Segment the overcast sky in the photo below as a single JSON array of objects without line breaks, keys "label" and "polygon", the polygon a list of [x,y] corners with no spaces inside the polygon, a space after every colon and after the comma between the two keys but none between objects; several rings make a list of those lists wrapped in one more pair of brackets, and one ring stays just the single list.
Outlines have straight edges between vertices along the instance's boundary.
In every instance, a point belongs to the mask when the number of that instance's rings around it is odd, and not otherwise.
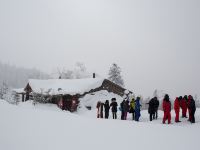
[{"label": "overcast sky", "polygon": [[166,90],[170,95],[200,94],[200,0],[100,0],[4,0],[0,0],[0,61],[29,68],[36,68],[49,73],[53,72],[57,67],[61,68],[64,67],[69,68],[78,61],[85,63],[89,72],[96,72],[101,75],[107,77],[109,68],[114,61],[121,67],[126,86],[129,89],[139,94],[146,96],[152,96],[153,91],[156,89]]}]

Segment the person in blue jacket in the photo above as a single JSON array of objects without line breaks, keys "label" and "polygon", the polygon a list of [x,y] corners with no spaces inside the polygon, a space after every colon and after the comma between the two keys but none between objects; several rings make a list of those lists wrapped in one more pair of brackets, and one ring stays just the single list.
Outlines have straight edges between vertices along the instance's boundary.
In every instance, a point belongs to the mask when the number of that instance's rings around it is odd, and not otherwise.
[{"label": "person in blue jacket", "polygon": [[139,121],[140,115],[141,117],[140,110],[141,105],[140,102],[140,97],[137,97],[135,101],[135,121]]}]

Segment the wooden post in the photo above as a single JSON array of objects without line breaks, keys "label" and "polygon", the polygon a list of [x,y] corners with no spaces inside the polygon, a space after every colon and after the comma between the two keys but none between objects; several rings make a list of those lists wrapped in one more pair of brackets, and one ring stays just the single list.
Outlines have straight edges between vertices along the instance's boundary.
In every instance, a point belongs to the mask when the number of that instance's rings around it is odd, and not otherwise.
[{"label": "wooden post", "polygon": [[93,78],[97,77],[96,76],[94,72],[93,74]]},{"label": "wooden post", "polygon": [[26,100],[25,101],[29,100],[29,92],[26,92]]},{"label": "wooden post", "polygon": [[24,93],[22,93],[22,102],[24,102]]}]

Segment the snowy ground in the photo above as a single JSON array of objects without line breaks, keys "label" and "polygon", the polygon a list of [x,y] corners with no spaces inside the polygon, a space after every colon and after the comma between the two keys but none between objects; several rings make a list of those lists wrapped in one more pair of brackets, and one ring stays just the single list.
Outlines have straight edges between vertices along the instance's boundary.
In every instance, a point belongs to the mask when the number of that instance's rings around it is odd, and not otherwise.
[{"label": "snowy ground", "polygon": [[[81,149],[94,150],[111,149],[109,150],[138,149],[145,150],[149,149],[158,150],[162,149],[163,150],[199,150],[200,116],[200,110],[198,109],[196,113],[197,124],[191,124],[184,119],[178,124],[174,123],[170,125],[165,125],[161,124],[162,120],[162,112],[159,112],[159,118],[157,121],[149,122],[147,111],[142,111],[141,121],[137,122],[129,120],[125,121],[108,119],[110,120],[100,119],[96,119],[96,110],[88,111],[82,110],[75,114],[72,114],[68,112],[59,110],[55,105],[39,105],[33,106],[30,102],[22,103],[17,106],[8,104],[8,103],[0,99],[0,150],[60,150],[67,149],[79,150]],[[174,113],[172,119],[174,121]]]}]

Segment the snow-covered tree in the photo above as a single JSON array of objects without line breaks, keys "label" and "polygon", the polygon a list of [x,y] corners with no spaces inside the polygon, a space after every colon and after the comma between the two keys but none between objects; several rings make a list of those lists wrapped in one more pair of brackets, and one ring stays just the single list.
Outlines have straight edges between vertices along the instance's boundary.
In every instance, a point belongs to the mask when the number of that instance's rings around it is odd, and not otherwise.
[{"label": "snow-covered tree", "polygon": [[18,94],[14,91],[9,91],[7,95],[6,96],[5,100],[12,104],[18,105],[21,100],[21,98],[19,94]]},{"label": "snow-covered tree", "polygon": [[108,79],[113,82],[123,87],[124,87],[124,81],[121,75],[121,69],[118,65],[114,63],[115,64],[112,64],[111,68],[110,66],[109,74],[107,75],[109,75]]},{"label": "snow-covered tree", "polygon": [[85,71],[87,70],[84,64],[80,62],[77,62],[74,70],[74,75],[76,79],[87,78],[89,76],[87,72]]},{"label": "snow-covered tree", "polygon": [[156,89],[153,93],[153,97],[157,97],[158,99],[158,90]]},{"label": "snow-covered tree", "polygon": [[198,107],[199,109],[200,105],[200,100],[198,98],[197,93],[194,98],[194,99],[196,103],[196,107]]},{"label": "snow-covered tree", "polygon": [[40,89],[40,93],[34,93],[36,92],[32,93],[33,97],[33,105],[37,104],[38,103],[48,103],[50,101],[50,97],[51,97],[49,93],[51,92],[51,89],[47,90],[49,91],[45,91],[42,89]]},{"label": "snow-covered tree", "polygon": [[70,70],[72,69],[65,69],[65,68],[61,70],[62,69],[56,69],[58,70],[58,74],[60,79],[76,79],[87,78],[91,76],[92,75],[88,73],[86,68],[84,64],[79,62],[77,62],[74,68],[75,69]]},{"label": "snow-covered tree", "polygon": [[7,85],[7,84],[4,83],[2,87],[0,89],[1,93],[0,91],[1,99],[2,99],[8,102],[8,103],[15,104],[17,105],[20,101],[20,97],[16,92],[11,90]]},{"label": "snow-covered tree", "polygon": [[21,101],[20,95],[15,92],[13,92],[13,98],[16,105]]},{"label": "snow-covered tree", "polygon": [[4,99],[6,94],[8,93],[8,89],[9,89],[7,84],[4,82],[3,82],[1,86],[0,84],[0,99]]},{"label": "snow-covered tree", "polygon": [[73,79],[74,78],[73,75],[73,71],[71,70],[65,70],[67,71],[63,72],[63,78],[66,79]]}]

